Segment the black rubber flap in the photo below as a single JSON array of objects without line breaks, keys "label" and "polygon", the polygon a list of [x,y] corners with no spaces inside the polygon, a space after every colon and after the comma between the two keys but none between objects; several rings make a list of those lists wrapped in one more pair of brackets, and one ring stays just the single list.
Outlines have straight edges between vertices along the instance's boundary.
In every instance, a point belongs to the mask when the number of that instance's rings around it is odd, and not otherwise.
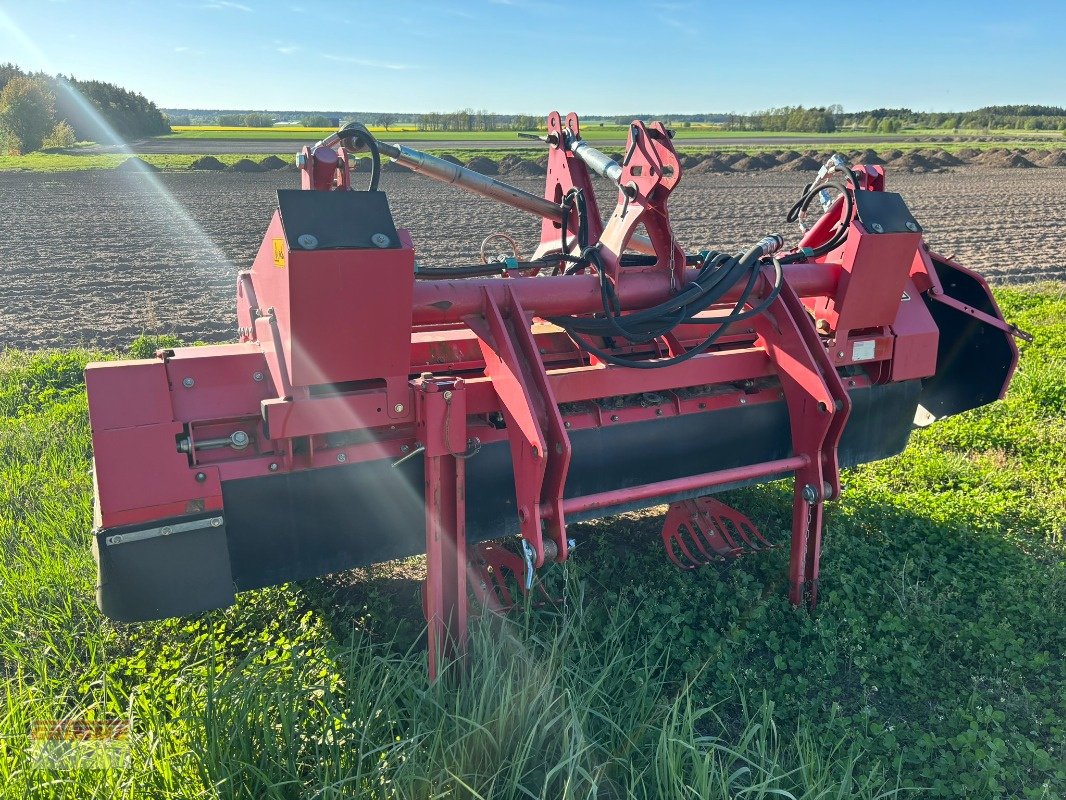
[{"label": "black rubber flap", "polygon": [[[922,228],[913,217],[901,195],[896,193],[875,191],[856,191],[855,196],[858,219],[869,233],[908,233],[921,232]],[[875,225],[880,226],[881,230],[877,230]],[[908,228],[908,223],[913,226]]]},{"label": "black rubber flap", "polygon": [[[177,525],[190,522],[190,517],[155,522],[151,528],[128,527],[98,532],[94,535],[93,550],[98,566],[97,605],[108,618],[122,622],[134,622],[184,616],[231,605],[235,598],[225,526],[208,526],[166,535],[154,535],[169,524]],[[113,543],[117,534],[123,541]],[[147,538],[135,538],[149,532]]]},{"label": "black rubber flap", "polygon": [[287,190],[278,190],[278,204],[283,227],[290,250],[353,249],[393,249],[401,246],[386,196],[383,192]]}]

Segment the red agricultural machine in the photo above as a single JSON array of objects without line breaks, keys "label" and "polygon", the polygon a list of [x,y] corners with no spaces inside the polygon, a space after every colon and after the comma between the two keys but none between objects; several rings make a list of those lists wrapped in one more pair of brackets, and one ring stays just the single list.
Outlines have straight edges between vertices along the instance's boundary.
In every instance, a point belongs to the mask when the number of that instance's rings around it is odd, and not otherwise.
[{"label": "red agricultural machine", "polygon": [[[379,142],[362,126],[350,126],[298,155],[303,189],[282,191],[257,257],[237,281],[238,343],[162,350],[153,359],[90,364],[86,372],[95,459],[96,503],[94,550],[99,566],[98,605],[111,619],[133,621],[192,614],[232,604],[234,593],[422,553],[428,557],[424,593],[431,666],[464,648],[470,596],[499,609],[532,584],[536,569],[569,558],[568,523],[669,503],[663,535],[667,556],[687,569],[770,546],[749,519],[710,496],[717,491],[793,476],[795,491],[789,574],[791,603],[817,602],[823,506],[840,492],[840,469],[897,454],[916,426],[992,402],[1003,395],[1017,362],[1016,329],[1004,322],[985,282],[974,272],[930,251],[901,195],[885,191],[884,168],[830,159],[787,215],[803,232],[793,248],[771,234],[743,253],[685,252],[672,232],[667,203],[683,174],[669,129],[634,121],[621,164],[582,141],[576,115],[547,119],[548,169],[543,197],[409,148]],[[526,261],[515,253],[473,266],[420,267],[410,235],[396,228],[379,181],[382,153],[415,171],[543,217],[540,248]],[[368,150],[372,161],[369,191],[355,190],[349,155]],[[603,222],[590,172],[617,188],[616,208]]]}]

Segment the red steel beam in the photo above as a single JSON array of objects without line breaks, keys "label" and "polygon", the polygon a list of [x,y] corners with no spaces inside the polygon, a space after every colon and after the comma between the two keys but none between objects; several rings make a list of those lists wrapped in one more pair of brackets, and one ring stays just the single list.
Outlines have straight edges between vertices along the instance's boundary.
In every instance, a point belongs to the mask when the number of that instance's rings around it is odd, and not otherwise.
[{"label": "red steel beam", "polygon": [[[460,321],[463,317],[482,312],[485,292],[489,292],[501,309],[508,306],[507,290],[514,292],[524,310],[541,318],[594,313],[603,310],[599,278],[593,274],[568,276],[540,276],[534,279],[510,279],[415,280],[413,297],[413,321],[415,325],[439,324]],[[671,297],[671,277],[667,270],[630,268],[624,271],[617,287],[618,296],[624,310],[650,307]],[[784,278],[800,297],[834,296],[839,278],[840,264],[799,263],[784,265]],[[737,302],[743,287],[739,284],[722,298],[723,303]],[[686,280],[693,280],[699,272],[695,267],[686,270]]]},{"label": "red steel beam", "polygon": [[[809,459],[804,454],[783,459],[706,473],[562,500],[564,516],[607,508],[614,506],[708,488],[726,484],[792,472],[808,465]],[[549,516],[549,510],[542,509],[542,515]]]}]

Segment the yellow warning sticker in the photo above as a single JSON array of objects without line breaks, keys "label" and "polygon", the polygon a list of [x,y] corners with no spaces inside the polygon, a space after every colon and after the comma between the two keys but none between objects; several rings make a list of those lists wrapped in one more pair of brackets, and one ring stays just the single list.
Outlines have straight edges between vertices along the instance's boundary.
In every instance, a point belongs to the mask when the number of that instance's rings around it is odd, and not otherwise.
[{"label": "yellow warning sticker", "polygon": [[272,240],[273,248],[273,257],[275,266],[280,267],[286,267],[285,248],[284,239],[279,238],[275,238]]}]

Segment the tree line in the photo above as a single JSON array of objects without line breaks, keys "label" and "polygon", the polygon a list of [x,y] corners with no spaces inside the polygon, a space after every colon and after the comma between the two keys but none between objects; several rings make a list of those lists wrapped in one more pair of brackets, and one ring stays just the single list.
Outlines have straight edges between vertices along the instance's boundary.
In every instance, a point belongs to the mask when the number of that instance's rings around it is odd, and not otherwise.
[{"label": "tree line", "polygon": [[26,153],[41,149],[70,147],[78,141],[110,141],[117,137],[123,140],[170,133],[170,125],[160,110],[142,95],[107,82],[78,79],[61,75],[52,76],[42,72],[26,73],[14,64],[0,64],[0,150],[11,153]]}]

